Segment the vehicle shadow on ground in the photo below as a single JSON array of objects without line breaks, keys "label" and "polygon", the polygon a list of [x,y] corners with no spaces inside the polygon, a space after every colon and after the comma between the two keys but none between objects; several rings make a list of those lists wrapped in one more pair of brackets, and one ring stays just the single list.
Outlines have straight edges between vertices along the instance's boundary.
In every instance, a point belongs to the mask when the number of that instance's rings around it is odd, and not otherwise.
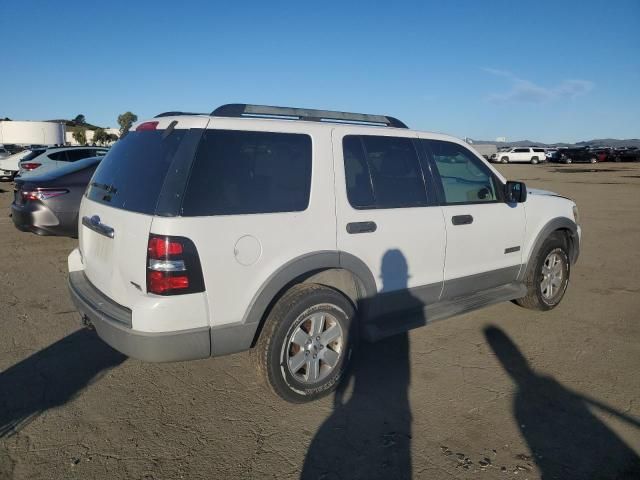
[{"label": "vehicle shadow on ground", "polygon": [[484,330],[486,339],[504,368],[516,385],[516,391],[513,404],[514,416],[543,479],[640,479],[640,458],[628,445],[591,412],[592,407],[640,429],[640,421],[596,400],[570,390],[551,377],[539,375],[530,366],[513,341],[499,328],[492,326]]},{"label": "vehicle shadow on ground", "polygon": [[67,336],[0,373],[0,438],[10,436],[20,430],[41,413],[67,403],[108,370],[122,363],[127,357],[117,352],[101,341],[93,331],[82,329]]},{"label": "vehicle shadow on ground", "polygon": [[[302,479],[407,479],[412,477],[411,444],[412,434],[411,430],[412,418],[408,396],[410,381],[409,341],[407,333],[403,333],[372,344],[363,343],[359,346],[352,366],[334,396],[334,410],[317,431],[308,450],[301,475]],[[409,275],[406,259],[398,249],[385,252],[381,265],[383,291],[406,289]],[[403,303],[421,310],[423,303],[406,292]]]}]

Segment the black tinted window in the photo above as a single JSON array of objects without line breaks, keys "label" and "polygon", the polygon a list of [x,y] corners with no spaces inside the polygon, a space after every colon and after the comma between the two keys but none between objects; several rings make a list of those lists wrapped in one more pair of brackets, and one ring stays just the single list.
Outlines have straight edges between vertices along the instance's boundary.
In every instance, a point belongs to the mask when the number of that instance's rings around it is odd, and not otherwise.
[{"label": "black tinted window", "polygon": [[164,130],[136,131],[130,132],[115,144],[101,162],[97,169],[87,192],[87,198],[119,208],[149,214],[154,213],[160,192],[166,175],[174,155],[187,131],[182,129],[175,129],[167,137]]},{"label": "black tinted window", "polygon": [[347,193],[350,204],[355,208],[363,209],[370,208],[393,208],[426,206],[428,202],[419,160],[412,141],[407,138],[380,136],[344,136],[343,145]]},{"label": "black tinted window", "polygon": [[479,203],[497,201],[498,197],[494,180],[490,171],[482,161],[466,148],[458,144],[452,142],[433,140],[423,140],[427,150],[431,152],[440,177],[446,204],[467,203]]},{"label": "black tinted window", "polygon": [[48,154],[48,157],[53,160],[58,161],[68,161],[67,152],[65,151],[59,151]]},{"label": "black tinted window", "polygon": [[529,153],[529,148],[518,148],[513,151],[516,153]]},{"label": "black tinted window", "polygon": [[310,192],[312,157],[311,137],[300,134],[220,130],[207,130],[204,134],[195,159],[185,193],[182,210],[184,216],[248,214],[301,211],[308,207]]},{"label": "black tinted window", "polygon": [[26,162],[31,160],[45,152],[45,150],[32,150],[25,156],[21,159],[21,162]]}]

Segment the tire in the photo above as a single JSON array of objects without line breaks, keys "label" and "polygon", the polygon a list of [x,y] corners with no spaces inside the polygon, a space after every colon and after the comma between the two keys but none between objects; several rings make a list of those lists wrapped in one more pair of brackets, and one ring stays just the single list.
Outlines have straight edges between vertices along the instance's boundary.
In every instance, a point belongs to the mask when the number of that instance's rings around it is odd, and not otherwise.
[{"label": "tire", "polygon": [[564,162],[566,164],[570,164],[572,163],[572,159],[570,158],[566,158]]},{"label": "tire", "polygon": [[597,158],[593,157],[590,159],[590,163],[593,164],[597,163]]},{"label": "tire", "polygon": [[535,165],[539,163],[539,161],[538,157],[532,157],[530,163]]},{"label": "tire", "polygon": [[504,164],[509,163],[509,157],[504,156],[506,157],[501,157],[500,161]]},{"label": "tire", "polygon": [[[274,394],[291,403],[306,403],[327,395],[336,389],[345,372],[357,340],[357,333],[355,327],[355,310],[350,300],[336,290],[317,284],[300,284],[291,288],[277,301],[267,318],[256,346],[253,350],[254,358],[263,379]],[[323,344],[323,335],[327,340],[336,335],[341,335],[326,345]],[[315,327],[316,336],[310,336]],[[329,351],[333,352],[330,357],[326,355]]]},{"label": "tire", "polygon": [[[525,282],[527,289],[527,295],[515,301],[519,306],[534,310],[546,311],[555,308],[561,301],[566,291],[570,276],[570,264],[566,239],[560,233],[554,233],[546,240],[536,256],[532,267],[528,270]],[[544,278],[547,271],[550,277]]]}]

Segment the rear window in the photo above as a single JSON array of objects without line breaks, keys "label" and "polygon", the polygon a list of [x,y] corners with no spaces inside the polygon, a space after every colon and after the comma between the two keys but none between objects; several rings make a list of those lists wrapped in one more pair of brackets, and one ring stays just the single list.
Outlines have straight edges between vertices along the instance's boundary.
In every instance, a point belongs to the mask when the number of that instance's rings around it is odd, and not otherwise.
[{"label": "rear window", "polygon": [[312,161],[312,145],[310,136],[302,134],[221,130],[206,130],[203,135],[191,172],[185,192],[181,213],[185,216],[228,215],[303,211],[309,205]]},{"label": "rear window", "polygon": [[20,160],[23,162],[29,161],[33,159],[46,151],[43,149],[41,150],[34,150],[30,152]]},{"label": "rear window", "polygon": [[101,162],[94,175],[87,191],[87,197],[92,200],[115,207],[146,214],[153,214],[168,170],[176,150],[188,131],[183,129],[175,129],[166,135],[164,130],[150,130],[130,132],[115,144]]}]

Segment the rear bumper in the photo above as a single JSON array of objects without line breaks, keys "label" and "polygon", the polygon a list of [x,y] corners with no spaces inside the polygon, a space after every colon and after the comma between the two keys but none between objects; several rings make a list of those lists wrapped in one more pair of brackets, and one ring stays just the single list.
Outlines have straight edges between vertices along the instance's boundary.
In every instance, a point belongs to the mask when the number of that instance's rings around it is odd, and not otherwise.
[{"label": "rear bumper", "polygon": [[34,233],[40,235],[77,236],[76,214],[72,213],[55,213],[46,206],[42,204],[34,204],[33,202],[23,205],[18,205],[14,202],[11,206],[11,214],[13,222],[16,228],[22,231]]},{"label": "rear bumper", "polygon": [[132,314],[130,310],[113,302],[92,285],[86,277],[83,271],[69,272],[69,290],[73,301],[77,309],[95,328],[100,338],[112,347],[128,356],[150,362],[166,362],[192,360],[206,358],[211,355],[211,333],[209,327],[205,327],[169,332],[144,332],[135,330],[130,327]]}]

